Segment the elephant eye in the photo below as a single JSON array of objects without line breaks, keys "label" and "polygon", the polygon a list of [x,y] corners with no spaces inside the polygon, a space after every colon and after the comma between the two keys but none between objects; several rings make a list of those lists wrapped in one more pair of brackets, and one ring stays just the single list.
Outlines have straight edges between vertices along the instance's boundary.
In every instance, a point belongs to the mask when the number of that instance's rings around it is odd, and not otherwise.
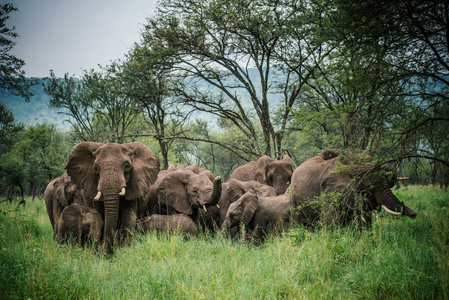
[{"label": "elephant eye", "polygon": [[98,165],[94,165],[94,170],[95,174],[99,174],[100,173],[100,169]]},{"label": "elephant eye", "polygon": [[130,163],[126,162],[125,161],[124,168],[125,172],[130,172],[132,171],[132,167]]},{"label": "elephant eye", "polygon": [[196,188],[194,188],[193,191],[194,194],[198,194],[198,189]]}]

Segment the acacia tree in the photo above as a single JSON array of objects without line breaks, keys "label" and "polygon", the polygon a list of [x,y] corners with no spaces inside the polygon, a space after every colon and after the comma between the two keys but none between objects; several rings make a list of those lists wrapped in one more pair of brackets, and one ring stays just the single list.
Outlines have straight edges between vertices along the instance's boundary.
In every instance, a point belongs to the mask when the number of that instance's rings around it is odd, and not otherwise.
[{"label": "acacia tree", "polygon": [[[175,63],[172,70],[179,78],[174,89],[179,101],[195,109],[207,112],[229,120],[243,132],[252,145],[252,149],[246,153],[246,160],[266,154],[271,155],[273,150],[276,157],[280,154],[286,125],[290,115],[290,109],[317,62],[317,57],[310,52],[320,49],[318,45],[307,44],[304,41],[313,30],[291,31],[292,26],[302,25],[306,29],[313,21],[307,17],[311,1],[298,2],[294,1],[194,1],[166,0],[160,2],[158,14],[150,20],[146,30],[160,45],[173,50],[172,54]],[[292,47],[300,47],[302,51],[293,53],[298,59],[289,59],[290,65],[285,64],[288,54],[293,52]],[[294,72],[286,72],[292,67],[296,68]],[[293,43],[289,43],[296,38],[302,39]],[[284,50],[287,46],[291,51]],[[258,135],[260,131],[262,138]],[[256,130],[261,127],[261,131]]]},{"label": "acacia tree", "polygon": [[[176,136],[183,132],[182,125],[186,119],[173,102],[168,86],[171,82],[170,71],[172,64],[170,60],[170,55],[163,53],[157,44],[144,43],[140,45],[136,44],[133,50],[129,53],[126,61],[121,64],[120,70],[117,74],[126,87],[124,93],[144,110],[144,115],[145,119],[150,125],[151,129],[149,135],[155,138],[158,142],[163,162],[164,169],[167,169],[169,165],[168,155],[175,139],[167,137]],[[143,131],[135,136],[146,135]],[[147,35],[147,42],[149,38]]]},{"label": "acacia tree", "polygon": [[[372,49],[365,55],[376,55],[376,47],[367,47],[375,44],[388,46],[385,52],[386,58],[383,62],[382,71],[389,70],[402,76],[400,82],[406,86],[405,91],[398,96],[402,96],[401,111],[391,125],[394,138],[390,139],[392,152],[397,159],[425,158],[434,162],[433,173],[440,169],[449,170],[449,149],[446,142],[440,142],[446,139],[439,128],[447,128],[449,120],[447,113],[449,109],[449,42],[448,38],[449,20],[449,4],[445,2],[416,0],[376,1],[371,0],[355,1],[345,1],[335,0],[339,13],[334,15],[334,39],[347,44],[357,45],[361,48]],[[448,184],[449,172],[442,172],[442,179]]]},{"label": "acacia tree", "polygon": [[135,119],[140,112],[138,105],[125,93],[125,84],[117,77],[118,69],[118,65],[114,63],[104,69],[102,73],[93,70],[84,72],[81,81],[67,74],[62,78],[58,78],[51,70],[51,77],[47,79],[44,85],[45,92],[51,96],[50,104],[52,107],[63,109],[59,112],[69,117],[65,120],[71,124],[77,141],[85,141],[114,142],[123,143],[128,132]]}]

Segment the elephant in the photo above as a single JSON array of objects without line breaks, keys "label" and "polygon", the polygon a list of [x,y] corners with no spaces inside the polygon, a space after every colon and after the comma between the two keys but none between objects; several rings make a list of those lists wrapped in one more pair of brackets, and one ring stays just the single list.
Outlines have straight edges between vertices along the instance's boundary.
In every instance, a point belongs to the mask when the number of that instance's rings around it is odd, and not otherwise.
[{"label": "elephant", "polygon": [[155,192],[159,203],[168,207],[168,211],[172,214],[174,212],[188,215],[195,223],[199,224],[199,215],[198,211],[201,206],[207,212],[207,208],[218,203],[221,193],[221,179],[219,176],[215,177],[213,181],[204,173],[196,174],[189,170],[177,170],[173,171],[167,171],[158,184]]},{"label": "elephant", "polygon": [[55,236],[57,235],[60,216],[63,209],[71,204],[75,202],[80,204],[84,203],[82,192],[66,173],[54,179],[48,184],[44,193],[44,197],[47,211],[53,230]]},{"label": "elephant", "polygon": [[186,234],[190,236],[196,236],[198,232],[198,225],[188,216],[183,214],[163,215],[158,214],[154,214],[143,218],[139,220],[139,226],[141,231],[150,230],[155,229],[159,231],[163,231],[166,230],[172,233],[176,230],[180,230],[181,232]]},{"label": "elephant", "polygon": [[266,196],[264,197],[277,196],[274,188],[254,180],[247,181],[243,181],[235,179],[231,179],[222,184],[222,189],[220,198],[218,202],[218,206],[212,206],[206,211],[200,210],[200,215],[201,225],[214,231],[216,228],[220,228],[225,219],[229,206],[236,201],[247,192],[251,192],[258,196]]},{"label": "elephant", "polygon": [[258,162],[252,161],[235,169],[231,175],[230,179],[238,179],[244,181],[255,180],[275,188],[277,195],[280,195],[285,193],[290,183],[292,174],[295,168],[295,165],[292,159],[288,155],[284,155],[282,160],[275,160],[266,155],[265,155],[256,160]]},{"label": "elephant", "polygon": [[126,238],[129,231],[136,230],[138,201],[146,195],[150,187],[156,180],[160,167],[158,159],[148,146],[138,142],[134,142],[122,144],[110,143],[106,144],[93,142],[82,142],[77,145],[70,155],[66,168],[68,174],[76,184],[84,190],[86,204],[100,213],[104,222],[104,229],[102,245],[106,251],[110,251],[117,238]]},{"label": "elephant", "polygon": [[281,230],[290,223],[290,212],[291,204],[287,194],[268,197],[259,197],[251,192],[246,192],[244,195],[230,205],[224,222],[221,227],[228,232],[233,227],[240,227],[242,223],[245,226],[247,239],[253,238],[257,240],[263,241],[266,237],[268,233],[275,233]]},{"label": "elephant", "polygon": [[170,164],[167,170],[169,171],[180,170],[184,169],[189,170],[197,174],[198,174],[203,172],[207,170],[203,168],[196,165],[191,165],[181,164],[177,166],[173,165],[175,164]]},{"label": "elephant", "polygon": [[103,226],[103,221],[100,214],[94,209],[86,206],[73,203],[63,209],[59,222],[57,237],[58,235],[58,242],[62,244],[68,240],[70,233],[72,234],[72,241],[76,242],[82,245],[88,240],[95,244],[100,243]]},{"label": "elephant", "polygon": [[336,149],[328,149],[309,159],[296,168],[292,176],[292,182],[288,192],[291,204],[295,208],[292,212],[292,218],[297,222],[309,226],[319,221],[323,226],[336,225],[346,225],[353,221],[364,226],[371,226],[371,211],[381,206],[390,213],[399,214],[415,218],[416,213],[397,199],[391,190],[396,181],[395,173],[390,170],[386,170],[370,163],[371,158],[370,154],[355,154]]},{"label": "elephant", "polygon": [[151,186],[147,195],[144,202],[143,200],[142,202],[145,207],[142,209],[140,204],[139,210],[138,214],[140,218],[156,213],[159,214],[171,214],[177,212],[171,208],[158,200],[158,195],[156,191],[160,183],[169,172],[180,171],[188,171],[192,172],[196,174],[202,174],[208,177],[211,182],[214,182],[216,176],[209,171],[199,167],[195,166],[179,165],[176,167],[171,163],[167,170],[163,170],[159,172],[156,182]]}]

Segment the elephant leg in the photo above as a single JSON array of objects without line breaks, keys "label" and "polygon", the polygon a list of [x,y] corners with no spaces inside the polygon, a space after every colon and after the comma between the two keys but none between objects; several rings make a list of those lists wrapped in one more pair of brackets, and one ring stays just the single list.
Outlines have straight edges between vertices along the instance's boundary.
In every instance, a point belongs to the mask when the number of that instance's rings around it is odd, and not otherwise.
[{"label": "elephant leg", "polygon": [[137,226],[137,201],[129,201],[122,199],[120,202],[120,230],[119,234],[121,239],[125,241],[129,238],[132,233],[136,230]]}]

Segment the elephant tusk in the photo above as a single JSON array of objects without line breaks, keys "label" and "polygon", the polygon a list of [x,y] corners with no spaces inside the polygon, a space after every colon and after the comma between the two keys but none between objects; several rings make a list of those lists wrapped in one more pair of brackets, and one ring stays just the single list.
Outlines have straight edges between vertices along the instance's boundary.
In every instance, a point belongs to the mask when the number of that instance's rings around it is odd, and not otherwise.
[{"label": "elephant tusk", "polygon": [[395,215],[402,215],[402,213],[395,212],[389,209],[384,205],[382,205],[383,209],[389,213]]},{"label": "elephant tusk", "polygon": [[217,208],[221,208],[220,207],[217,203],[216,206]]},{"label": "elephant tusk", "polygon": [[123,187],[120,192],[119,195],[120,196],[125,196],[126,192],[125,187]]},{"label": "elephant tusk", "polygon": [[203,208],[206,213],[207,213],[207,210],[205,205],[203,205]]},{"label": "elephant tusk", "polygon": [[397,180],[407,180],[410,178],[408,177],[399,177],[401,178],[397,178]]},{"label": "elephant tusk", "polygon": [[99,201],[101,197],[102,193],[101,195],[101,191],[98,191],[97,195],[94,197],[94,201]]}]

